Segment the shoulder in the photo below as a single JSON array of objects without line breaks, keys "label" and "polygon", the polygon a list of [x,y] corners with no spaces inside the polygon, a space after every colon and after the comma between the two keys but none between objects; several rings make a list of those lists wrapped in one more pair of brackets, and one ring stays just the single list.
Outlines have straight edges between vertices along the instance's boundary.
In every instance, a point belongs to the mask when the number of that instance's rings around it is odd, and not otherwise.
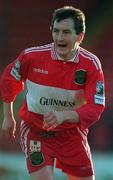
[{"label": "shoulder", "polygon": [[82,58],[87,60],[89,64],[92,64],[97,70],[101,69],[101,64],[99,58],[95,55],[89,51],[88,51],[85,49],[81,47],[80,48],[80,52],[79,53]]},{"label": "shoulder", "polygon": [[31,53],[44,52],[50,51],[52,47],[52,44],[45,44],[47,45],[33,47],[28,48],[24,50],[24,55]]},{"label": "shoulder", "polygon": [[32,60],[32,63],[34,59],[35,60],[39,58],[42,58],[43,59],[49,55],[50,55],[51,50],[52,46],[52,44],[48,44],[46,45],[33,47],[27,48],[21,51],[17,58],[16,57],[16,62],[23,63],[21,62],[26,63],[30,63]]}]

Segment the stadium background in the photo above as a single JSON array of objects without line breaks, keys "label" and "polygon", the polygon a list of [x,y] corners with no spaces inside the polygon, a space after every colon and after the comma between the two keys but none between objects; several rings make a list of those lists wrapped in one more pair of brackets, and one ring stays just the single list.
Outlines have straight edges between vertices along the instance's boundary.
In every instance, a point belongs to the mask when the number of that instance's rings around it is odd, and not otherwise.
[{"label": "stadium background", "polygon": [[[86,34],[82,46],[98,56],[102,64],[105,76],[106,92],[106,107],[100,121],[94,125],[90,128],[90,132],[88,137],[94,159],[94,163],[97,176],[96,180],[113,180],[113,174],[112,172],[113,168],[113,89],[113,81],[112,83],[113,75],[113,9],[113,0],[105,1],[107,0],[97,0],[93,1],[89,0],[38,0],[29,1],[31,0],[16,1],[14,0],[9,1],[5,0],[0,0],[0,75],[7,64],[17,57],[17,56],[23,49],[34,46],[41,45],[48,43],[52,41],[51,37],[51,33],[49,29],[52,14],[55,8],[59,8],[65,5],[70,5],[74,6],[83,10],[86,16]],[[26,173],[26,169],[24,160],[23,156],[20,151],[19,140],[19,127],[17,130],[17,136],[15,140],[11,140],[3,136],[0,130],[0,179],[3,180],[14,180],[20,180],[29,179]],[[17,120],[18,128],[19,124],[18,111],[22,101],[24,94],[22,94],[17,97],[18,103],[15,102],[15,116]],[[2,103],[0,100],[0,129],[3,119],[3,110]],[[56,179],[60,179],[60,172],[56,170]],[[63,174],[62,180],[66,178]]]}]

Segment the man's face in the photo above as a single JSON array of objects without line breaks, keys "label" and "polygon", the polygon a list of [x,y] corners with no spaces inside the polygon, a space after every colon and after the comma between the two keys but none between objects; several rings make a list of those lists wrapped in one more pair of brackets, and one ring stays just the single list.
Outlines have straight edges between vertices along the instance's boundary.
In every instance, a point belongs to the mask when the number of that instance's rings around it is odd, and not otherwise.
[{"label": "man's face", "polygon": [[76,46],[79,42],[78,41],[80,35],[77,35],[75,30],[74,27],[74,23],[72,19],[70,18],[62,20],[59,22],[55,21],[53,27],[52,32],[53,42],[54,40],[56,50],[60,57],[66,60],[71,59],[73,56],[73,54],[75,50]]}]

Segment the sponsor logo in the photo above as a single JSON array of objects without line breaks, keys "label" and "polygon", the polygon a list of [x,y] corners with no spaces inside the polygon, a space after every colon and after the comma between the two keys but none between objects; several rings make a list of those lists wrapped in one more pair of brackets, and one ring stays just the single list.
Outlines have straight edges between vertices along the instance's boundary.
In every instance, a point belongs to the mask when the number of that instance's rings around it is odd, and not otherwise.
[{"label": "sponsor logo", "polygon": [[43,105],[49,105],[63,107],[74,107],[75,103],[73,102],[68,101],[64,100],[55,99],[51,98],[41,97],[40,100],[40,104]]},{"label": "sponsor logo", "polygon": [[105,97],[104,96],[100,96],[96,95],[94,96],[95,102],[95,104],[99,104],[104,105],[105,103]]}]

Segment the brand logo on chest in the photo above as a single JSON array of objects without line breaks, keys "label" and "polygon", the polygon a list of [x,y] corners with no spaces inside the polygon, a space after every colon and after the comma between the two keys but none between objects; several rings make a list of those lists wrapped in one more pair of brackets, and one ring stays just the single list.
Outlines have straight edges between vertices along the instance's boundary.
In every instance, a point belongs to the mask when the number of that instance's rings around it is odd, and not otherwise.
[{"label": "brand logo on chest", "polygon": [[46,74],[48,74],[48,71],[40,68],[33,68],[33,71],[37,73]]}]

